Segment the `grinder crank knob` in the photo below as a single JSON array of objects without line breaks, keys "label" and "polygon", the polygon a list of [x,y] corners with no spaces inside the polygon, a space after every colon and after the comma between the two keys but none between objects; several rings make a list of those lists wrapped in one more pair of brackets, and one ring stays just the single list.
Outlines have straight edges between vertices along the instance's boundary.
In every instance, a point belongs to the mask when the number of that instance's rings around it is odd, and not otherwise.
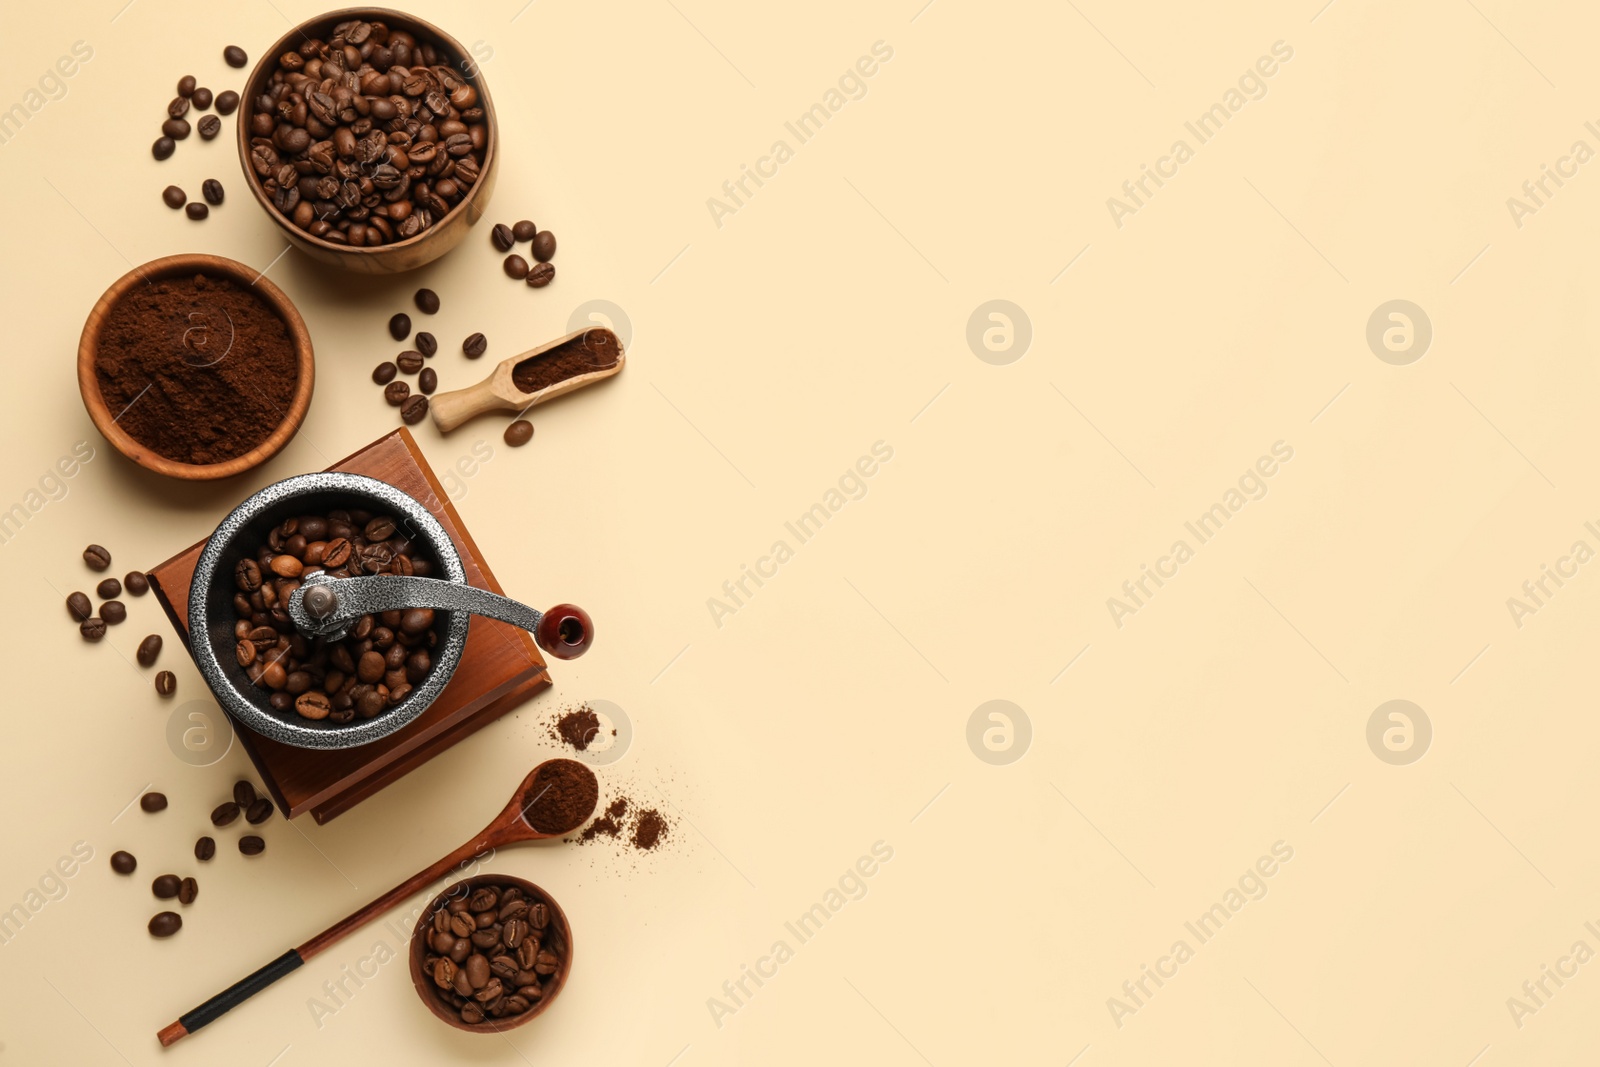
[{"label": "grinder crank knob", "polygon": [[556,606],[543,613],[534,631],[535,639],[540,648],[558,659],[572,659],[583,655],[592,643],[594,631],[592,621],[588,613],[576,605],[564,603]]}]

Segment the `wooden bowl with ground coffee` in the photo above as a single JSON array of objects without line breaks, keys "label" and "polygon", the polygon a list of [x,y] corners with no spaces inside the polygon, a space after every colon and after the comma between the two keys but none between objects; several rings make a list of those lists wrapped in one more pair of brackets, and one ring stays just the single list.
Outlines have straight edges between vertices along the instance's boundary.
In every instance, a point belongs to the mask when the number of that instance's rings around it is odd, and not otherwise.
[{"label": "wooden bowl with ground coffee", "polygon": [[314,382],[313,348],[304,321],[286,295],[257,271],[235,261],[211,255],[191,254],[162,258],[134,269],[112,285],[91,310],[80,339],[77,367],[80,391],[91,420],[114,448],[142,467],[177,479],[204,480],[229,477],[254,468],[277,454],[299,429],[309,408]]}]

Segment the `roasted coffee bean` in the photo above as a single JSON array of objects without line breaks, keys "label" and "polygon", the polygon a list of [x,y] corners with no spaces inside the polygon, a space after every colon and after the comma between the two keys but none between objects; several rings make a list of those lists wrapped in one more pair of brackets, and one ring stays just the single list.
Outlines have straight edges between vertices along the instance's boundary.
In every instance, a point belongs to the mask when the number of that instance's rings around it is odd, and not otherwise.
[{"label": "roasted coffee bean", "polygon": [[224,189],[220,181],[213,179],[206,179],[202,184],[202,193],[205,200],[212,205],[221,205],[225,197]]},{"label": "roasted coffee bean", "polygon": [[169,118],[162,125],[161,129],[164,137],[170,138],[174,141],[185,139],[189,136],[191,128],[187,120],[180,118]]},{"label": "roasted coffee bean", "polygon": [[423,394],[431,394],[437,389],[438,377],[436,372],[432,367],[422,369],[419,376],[418,387]]},{"label": "roasted coffee bean", "polygon": [[191,101],[195,109],[203,111],[211,107],[213,100],[212,91],[208,88],[198,86],[191,95]]},{"label": "roasted coffee bean", "polygon": [[121,595],[122,589],[120,581],[115,578],[105,578],[96,586],[96,594],[102,599],[113,599]]},{"label": "roasted coffee bean", "polygon": [[[259,797],[249,805],[246,815],[247,822],[252,825],[258,825],[270,819],[274,813],[275,809],[272,801],[266,797]],[[312,692],[304,694],[303,697],[318,697],[326,701],[324,694]]]},{"label": "roasted coffee bean", "polygon": [[79,627],[80,633],[84,640],[91,642],[98,642],[104,637],[107,629],[106,622],[97,616],[91,616],[82,621]]},{"label": "roasted coffee bean", "polygon": [[390,318],[388,325],[388,329],[393,339],[397,341],[403,341],[408,337],[411,331],[411,322],[409,316],[404,313],[397,313]]},{"label": "roasted coffee bean", "polygon": [[228,825],[235,821],[241,813],[240,805],[233,801],[226,801],[215,808],[209,817],[214,826],[220,827]]},{"label": "roasted coffee bean", "polygon": [[425,332],[418,332],[413,340],[417,350],[426,358],[431,358],[437,351],[437,341],[431,333]]},{"label": "roasted coffee bean", "polygon": [[176,210],[182,208],[187,201],[187,195],[181,188],[174,185],[170,185],[163,190],[162,197],[164,203],[170,208]]},{"label": "roasted coffee bean", "polygon": [[521,220],[514,224],[512,231],[513,235],[517,241],[524,242],[532,240],[538,232],[535,224],[528,220]]},{"label": "roasted coffee bean", "polygon": [[411,374],[417,373],[423,366],[424,358],[420,352],[412,350],[408,350],[400,353],[395,359],[400,373]]},{"label": "roasted coffee bean", "polygon": [[243,808],[252,804],[257,800],[258,795],[253,783],[248,780],[242,779],[235,783],[232,792],[234,802]]},{"label": "roasted coffee bean", "polygon": [[503,263],[503,270],[506,275],[516,280],[521,280],[527,277],[529,270],[528,261],[521,256],[514,253],[506,257]]},{"label": "roasted coffee bean", "polygon": [[198,884],[196,879],[192,877],[184,877],[181,881],[178,889],[177,898],[180,904],[186,906],[193,903],[198,893]]},{"label": "roasted coffee bean", "polygon": [[181,95],[170,101],[166,111],[169,117],[175,119],[180,119],[187,115],[190,109],[190,100],[187,96]]},{"label": "roasted coffee bean", "polygon": [[196,859],[203,862],[208,861],[215,855],[216,843],[214,839],[208,836],[202,836],[195,842],[194,853]]},{"label": "roasted coffee bean", "polygon": [[182,919],[176,912],[164,911],[155,915],[148,923],[148,929],[151,935],[160,938],[170,937],[179,931],[182,925]]},{"label": "roasted coffee bean", "polygon": [[421,312],[431,315],[437,313],[440,307],[440,300],[436,292],[427,288],[421,288],[415,293],[414,300],[416,306]]},{"label": "roasted coffee bean", "polygon": [[529,925],[521,919],[512,919],[505,922],[502,934],[502,940],[508,949],[517,949],[529,932]]},{"label": "roasted coffee bean", "polygon": [[533,257],[540,262],[546,262],[553,258],[556,251],[556,239],[549,230],[540,231],[532,238],[531,249]]},{"label": "roasted coffee bean", "polygon": [[387,403],[396,407],[401,406],[410,395],[410,388],[407,382],[399,380],[389,382],[384,391],[384,396]]},{"label": "roasted coffee bean", "polygon": [[137,863],[136,858],[129,852],[120,850],[113,853],[110,858],[110,865],[114,872],[123,875],[129,875],[136,869]]},{"label": "roasted coffee bean", "polygon": [[104,547],[92,543],[84,549],[82,555],[85,562],[92,570],[101,571],[108,569],[111,563],[111,555]]},{"label": "roasted coffee bean", "polygon": [[160,671],[156,676],[154,683],[157,694],[163,697],[171,697],[176,691],[176,678],[174,673],[170,671]]},{"label": "roasted coffee bean", "polygon": [[489,962],[486,957],[478,953],[473,953],[467,959],[463,968],[467,974],[469,983],[474,990],[483,989],[487,984],[491,976]]},{"label": "roasted coffee bean", "polygon": [[336,569],[343,566],[349,559],[352,551],[352,544],[346,537],[333,537],[327,543],[323,556],[323,563],[324,567]]},{"label": "roasted coffee bean", "polygon": [[197,78],[193,75],[184,75],[178,80],[176,92],[182,97],[188,97],[193,94],[197,86]]},{"label": "roasted coffee bean", "polygon": [[550,917],[548,906],[540,902],[531,905],[528,915],[529,922],[535,930],[544,930],[548,925]]},{"label": "roasted coffee bean", "polygon": [[123,582],[126,592],[134,596],[142,596],[149,590],[149,583],[144,573],[137,571],[133,571],[124,576]]},{"label": "roasted coffee bean", "polygon": [[498,251],[507,252],[513,247],[515,240],[514,230],[502,224],[495,224],[491,232],[491,240],[494,246]]},{"label": "roasted coffee bean", "polygon": [[279,577],[286,578],[294,578],[300,576],[303,570],[303,565],[296,556],[286,553],[274,557],[269,565],[272,572]]},{"label": "roasted coffee bean", "polygon": [[70,616],[80,622],[89,618],[93,613],[92,603],[88,596],[81,592],[74,592],[66,598],[67,608]]},{"label": "roasted coffee bean", "polygon": [[241,667],[249,667],[257,660],[258,650],[252,641],[248,639],[242,639],[236,644],[235,655],[237,664]]},{"label": "roasted coffee bean", "polygon": [[261,586],[263,578],[260,567],[256,561],[247,557],[239,561],[235,568],[235,582],[238,588],[247,593],[257,591]]},{"label": "roasted coffee bean", "polygon": [[168,805],[167,797],[163,793],[157,792],[149,792],[142,795],[140,799],[140,808],[147,813],[154,813],[164,810]]},{"label": "roasted coffee bean", "polygon": [[164,899],[170,899],[178,895],[181,882],[180,878],[174,874],[163,874],[154,879],[152,885],[152,891],[157,898]]},{"label": "roasted coffee bean", "polygon": [[386,385],[394,379],[399,369],[395,362],[385,361],[375,367],[371,376],[375,384]]},{"label": "roasted coffee bean", "polygon": [[513,447],[517,447],[527,444],[534,435],[534,428],[530,421],[524,420],[517,420],[508,425],[503,435],[506,444]]},{"label": "roasted coffee bean", "polygon": [[100,605],[99,614],[102,620],[108,625],[118,625],[126,619],[126,607],[120,600],[108,600]]},{"label": "roasted coffee bean", "polygon": [[485,354],[487,347],[485,335],[480,332],[469,335],[463,343],[463,351],[467,358],[474,359],[478,358]]},{"label": "roasted coffee bean", "polygon": [[432,976],[436,986],[443,990],[451,988],[457,973],[457,966],[451,961],[447,959],[442,959],[436,962]]},{"label": "roasted coffee bean", "polygon": [[248,62],[247,54],[243,49],[235,45],[229,45],[224,48],[223,57],[228,66],[235,68],[243,68]]},{"label": "roasted coffee bean", "polygon": [[198,122],[196,128],[201,139],[208,141],[214,139],[221,132],[221,119],[214,115],[208,115],[201,118]]},{"label": "roasted coffee bean", "polygon": [[240,99],[238,93],[232,90],[226,90],[217,95],[215,103],[217,112],[224,116],[230,115],[237,109]]},{"label": "roasted coffee bean", "polygon": [[136,656],[139,665],[145,667],[151,666],[157,661],[163,646],[163,640],[159,634],[151,634],[142,640],[137,649]]},{"label": "roasted coffee bean", "polygon": [[328,717],[333,708],[331,701],[327,695],[321,692],[313,691],[301,693],[295,701],[295,711],[304,718],[312,720],[320,720]]},{"label": "roasted coffee bean", "polygon": [[543,288],[551,283],[555,275],[555,268],[549,262],[539,262],[532,265],[526,279],[526,284],[532,288]]},{"label": "roasted coffee bean", "polygon": [[207,204],[196,201],[188,204],[185,209],[186,215],[191,220],[198,221],[203,220],[209,216],[209,208]]},{"label": "roasted coffee bean", "polygon": [[408,425],[414,425],[421,422],[427,415],[429,404],[427,396],[419,394],[413,394],[401,405],[401,417],[403,422]]},{"label": "roasted coffee bean", "polygon": [[463,1023],[470,1025],[475,1025],[484,1021],[485,1017],[482,1007],[475,1002],[469,1002],[459,1007],[459,1015]]},{"label": "roasted coffee bean", "polygon": [[170,137],[163,135],[154,142],[151,149],[153,157],[157,160],[166,160],[174,154],[175,148],[175,141]]},{"label": "roasted coffee bean", "polygon": [[265,848],[265,842],[261,837],[254,835],[248,835],[241,838],[238,845],[240,852],[247,856],[253,856],[261,854]]}]

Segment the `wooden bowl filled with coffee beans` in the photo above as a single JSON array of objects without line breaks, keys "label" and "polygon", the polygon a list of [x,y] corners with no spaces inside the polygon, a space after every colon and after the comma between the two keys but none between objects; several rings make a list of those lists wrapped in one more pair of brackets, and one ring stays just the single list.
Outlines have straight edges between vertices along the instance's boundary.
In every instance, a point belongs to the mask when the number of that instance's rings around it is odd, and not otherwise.
[{"label": "wooden bowl filled with coffee beans", "polygon": [[246,83],[237,128],[242,167],[256,200],[295,246],[320,262],[359,273],[390,274],[413,270],[451,251],[486,211],[496,173],[498,131],[493,104],[474,56],[439,28],[405,13],[381,8],[352,8],[321,15],[290,30],[263,55]]},{"label": "wooden bowl filled with coffee beans", "polygon": [[219,255],[187,254],[164,257],[135,268],[116,281],[91,309],[80,337],[76,371],[83,403],[97,429],[118,452],[148,470],[182,480],[213,480],[241,474],[271,459],[293,438],[307,414],[314,387],[314,353],[306,325],[288,297],[258,270]]},{"label": "wooden bowl filled with coffee beans", "polygon": [[457,1029],[473,1033],[499,1033],[527,1023],[549,1008],[566,983],[572,964],[572,937],[566,916],[554,899],[533,883],[509,875],[483,874],[462,880],[444,890],[421,912],[410,945],[410,973],[419,996],[434,1015]]}]

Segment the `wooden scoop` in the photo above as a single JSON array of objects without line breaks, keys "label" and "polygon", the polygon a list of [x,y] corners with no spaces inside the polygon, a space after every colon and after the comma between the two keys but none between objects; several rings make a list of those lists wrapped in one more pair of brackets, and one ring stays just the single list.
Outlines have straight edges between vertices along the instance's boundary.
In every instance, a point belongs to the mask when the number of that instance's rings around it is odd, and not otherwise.
[{"label": "wooden scoop", "polygon": [[[431,398],[429,409],[440,432],[446,432],[479,415],[494,410],[520,411],[617,374],[624,368],[625,356],[620,339],[609,328],[588,327],[501,362],[487,378],[474,386],[437,395]],[[525,363],[524,374],[534,376],[536,380],[547,378],[556,371],[557,361],[579,365],[579,372],[539,386],[532,391],[524,391],[517,383],[517,368]],[[585,363],[596,367],[584,372],[580,366]],[[541,360],[549,362],[544,366],[538,365]]]},{"label": "wooden scoop", "polygon": [[[163,1046],[169,1046],[209,1023],[412,895],[471,859],[494,849],[517,843],[559,837],[575,829],[592,814],[593,804],[568,826],[534,826],[532,820],[545,821],[545,810],[534,805],[561,781],[574,781],[598,795],[593,773],[586,765],[570,759],[551,759],[536,766],[521,783],[502,812],[473,839],[311,939],[290,950],[160,1030],[157,1036]],[[563,798],[551,795],[546,805]],[[557,774],[573,776],[569,779],[557,778]]]}]

